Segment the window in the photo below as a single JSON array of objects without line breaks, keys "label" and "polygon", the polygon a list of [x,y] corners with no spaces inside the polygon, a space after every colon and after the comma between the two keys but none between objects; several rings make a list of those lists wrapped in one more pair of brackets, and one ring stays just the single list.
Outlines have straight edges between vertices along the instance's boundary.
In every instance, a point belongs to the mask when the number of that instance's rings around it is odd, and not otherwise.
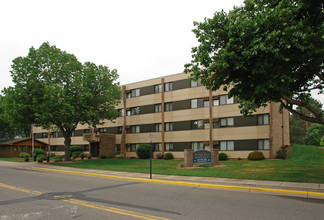
[{"label": "window", "polygon": [[162,130],[162,124],[160,123],[156,124],[155,125],[155,132],[161,132]]},{"label": "window", "polygon": [[165,151],[173,151],[173,143],[165,143]]},{"label": "window", "polygon": [[172,91],[173,89],[173,83],[171,82],[167,83],[165,83],[164,86],[164,91],[167,92],[168,91]]},{"label": "window", "polygon": [[214,121],[213,124],[213,128],[216,129],[214,128],[219,128],[219,126],[220,126],[218,121]]},{"label": "window", "polygon": [[219,104],[219,99],[213,99],[213,106],[218,106]]},{"label": "window", "polygon": [[134,126],[130,126],[130,133],[140,133],[140,126],[138,125],[132,125]]},{"label": "window", "polygon": [[72,132],[71,136],[74,137],[75,135],[75,131],[72,131]]},{"label": "window", "polygon": [[234,118],[223,118],[221,119],[220,120],[220,126],[223,127],[230,127],[234,126]]},{"label": "window", "polygon": [[200,79],[199,77],[197,81],[191,81],[191,87],[193,87],[202,86],[201,79],[201,77]]},{"label": "window", "polygon": [[269,124],[269,115],[267,114],[263,115],[258,115],[258,125],[265,125]]},{"label": "window", "polygon": [[223,95],[219,96],[219,104],[222,105],[229,104],[233,104],[234,102],[234,98],[232,97],[230,98],[229,99],[227,95]]},{"label": "window", "polygon": [[117,144],[116,143],[115,148],[116,155],[120,155],[120,144]]},{"label": "window", "polygon": [[234,141],[220,141],[220,149],[221,151],[234,150]]},{"label": "window", "polygon": [[161,112],[162,110],[162,105],[160,104],[155,104],[154,107],[155,110],[153,111],[157,112]]},{"label": "window", "polygon": [[204,122],[204,129],[209,129],[209,122]]},{"label": "window", "polygon": [[130,92],[130,97],[135,97],[140,96],[140,89],[132,89]]},{"label": "window", "polygon": [[192,99],[191,102],[191,108],[197,108],[198,107],[197,100],[198,99]]},{"label": "window", "polygon": [[162,91],[162,85],[160,84],[156,85],[154,87],[154,93],[161,93]]},{"label": "window", "polygon": [[124,116],[124,109],[118,109],[119,115],[120,117]]},{"label": "window", "polygon": [[191,129],[203,129],[204,128],[204,124],[203,120],[194,120],[196,121],[191,121]]},{"label": "window", "polygon": [[169,102],[171,103],[165,103],[165,111],[172,111],[173,109],[173,103]]},{"label": "window", "polygon": [[234,102],[234,97],[228,98],[227,96],[227,104],[233,104]]},{"label": "window", "polygon": [[203,106],[205,107],[209,107],[209,100],[205,100],[204,102],[203,100]]},{"label": "window", "polygon": [[191,102],[191,108],[197,108],[206,107],[209,106],[209,101],[207,101],[208,105],[207,103],[206,106],[205,105],[205,103],[203,99],[201,98],[197,99],[192,99]]},{"label": "window", "polygon": [[269,150],[269,140],[267,139],[263,140],[258,140],[258,149],[261,150]]},{"label": "window", "polygon": [[140,107],[134,107],[130,108],[130,115],[138,115],[140,112]]},{"label": "window", "polygon": [[46,132],[42,133],[42,138],[48,138],[48,133],[44,133]]},{"label": "window", "polygon": [[204,150],[209,150],[209,146],[207,145],[203,145],[203,142],[192,142],[191,144],[193,151]]},{"label": "window", "polygon": [[165,131],[173,131],[173,123],[169,122],[167,123],[165,123]]},{"label": "window", "polygon": [[107,133],[107,131],[108,133],[107,128],[99,128],[99,133]]},{"label": "window", "polygon": [[[91,130],[89,129],[85,129],[84,128],[83,133],[91,133]],[[52,137],[52,134],[51,135]]]},{"label": "window", "polygon": [[[50,136],[52,138],[57,138],[58,136],[58,132],[52,132]],[[89,130],[89,134],[90,133],[90,129],[86,129],[84,130]]]},{"label": "window", "polygon": [[127,152],[135,152],[137,148],[139,145],[140,144],[131,144],[126,147]]},{"label": "window", "polygon": [[117,133],[120,134],[122,134],[122,126],[119,126],[118,129]]},{"label": "window", "polygon": [[162,150],[162,144],[160,143],[155,143],[154,145],[155,151],[157,151],[161,152]]}]

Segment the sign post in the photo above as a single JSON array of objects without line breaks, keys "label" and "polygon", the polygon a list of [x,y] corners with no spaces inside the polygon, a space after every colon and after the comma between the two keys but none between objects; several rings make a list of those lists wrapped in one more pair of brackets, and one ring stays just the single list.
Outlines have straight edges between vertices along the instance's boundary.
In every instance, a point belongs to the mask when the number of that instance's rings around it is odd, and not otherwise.
[{"label": "sign post", "polygon": [[152,179],[152,144],[153,146],[152,142],[153,138],[153,134],[150,134],[150,179]]}]

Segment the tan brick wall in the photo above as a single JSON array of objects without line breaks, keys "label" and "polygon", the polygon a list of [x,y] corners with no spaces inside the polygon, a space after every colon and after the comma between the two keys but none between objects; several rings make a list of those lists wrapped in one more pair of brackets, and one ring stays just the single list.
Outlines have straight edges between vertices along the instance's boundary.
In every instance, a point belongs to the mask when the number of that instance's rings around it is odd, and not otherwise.
[{"label": "tan brick wall", "polygon": [[284,109],[281,114],[281,112],[279,112],[279,108],[280,104],[278,103],[271,103],[270,118],[270,154],[270,158],[274,158],[277,151],[283,146],[288,145],[290,144],[289,129],[289,112]]}]

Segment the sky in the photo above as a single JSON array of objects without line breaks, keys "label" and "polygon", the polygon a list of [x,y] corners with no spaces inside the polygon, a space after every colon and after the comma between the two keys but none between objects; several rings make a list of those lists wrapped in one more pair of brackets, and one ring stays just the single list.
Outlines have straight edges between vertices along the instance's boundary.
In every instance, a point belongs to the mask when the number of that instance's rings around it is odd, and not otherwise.
[{"label": "sky", "polygon": [[[193,21],[203,22],[204,17],[211,18],[215,12],[223,10],[227,11],[242,4],[244,0],[117,0],[12,0],[8,1],[2,0],[0,4],[0,72],[1,76],[0,85],[0,90],[9,86],[13,86],[10,73],[12,60],[20,56],[27,56],[30,47],[38,48],[44,42],[48,42],[69,53],[73,54],[82,62],[88,61],[107,66],[111,69],[117,69],[119,76],[119,81],[122,85],[149,79],[183,72],[185,64],[191,62],[191,48],[198,44],[192,29],[194,29]],[[323,95],[320,99],[324,102]]]}]

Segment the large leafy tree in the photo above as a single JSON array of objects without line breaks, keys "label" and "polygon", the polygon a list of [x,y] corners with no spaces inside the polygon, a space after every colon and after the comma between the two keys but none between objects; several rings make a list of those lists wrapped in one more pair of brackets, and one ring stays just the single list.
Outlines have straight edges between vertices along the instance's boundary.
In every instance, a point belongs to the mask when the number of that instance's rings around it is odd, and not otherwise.
[{"label": "large leafy tree", "polygon": [[78,124],[88,124],[94,127],[102,122],[103,119],[111,120],[117,117],[118,115],[114,108],[119,101],[121,94],[119,83],[114,82],[118,79],[117,70],[111,70],[107,67],[88,62],[81,64],[75,56],[47,43],[43,43],[38,49],[30,48],[28,55],[25,57],[18,57],[13,60],[11,73],[15,87],[10,87],[4,90],[5,99],[7,99],[6,112],[12,120],[16,119],[22,123],[32,123],[45,129],[50,129],[54,127],[62,132],[64,139],[66,160],[70,160],[69,156],[70,150],[72,132],[75,130]]},{"label": "large leafy tree", "polygon": [[[20,137],[28,137],[30,136],[31,126],[31,122],[27,120],[29,119],[28,114],[16,114],[17,109],[15,107],[16,103],[15,96],[14,95],[10,96],[0,96],[0,139],[4,139],[2,140],[13,138],[17,136]],[[13,87],[9,87],[11,88],[5,89],[6,93],[12,92]]]},{"label": "large leafy tree", "polygon": [[[324,78],[324,5],[323,1],[311,0],[246,0],[242,6],[236,7],[227,14],[223,11],[215,13],[213,18],[205,18],[204,22],[195,22],[194,32],[199,42],[198,46],[192,48],[192,62],[185,65],[185,72],[190,73],[193,80],[201,78],[204,85],[214,90],[218,89],[223,85],[225,90],[229,89],[229,96],[235,96],[239,98],[241,112],[245,115],[252,113],[259,107],[264,106],[269,102],[280,102],[282,106],[295,115],[306,121],[324,124],[323,110],[315,108],[311,103],[311,92],[316,91],[323,94]],[[296,111],[296,106],[302,107],[308,110],[311,114],[307,115]]]}]

